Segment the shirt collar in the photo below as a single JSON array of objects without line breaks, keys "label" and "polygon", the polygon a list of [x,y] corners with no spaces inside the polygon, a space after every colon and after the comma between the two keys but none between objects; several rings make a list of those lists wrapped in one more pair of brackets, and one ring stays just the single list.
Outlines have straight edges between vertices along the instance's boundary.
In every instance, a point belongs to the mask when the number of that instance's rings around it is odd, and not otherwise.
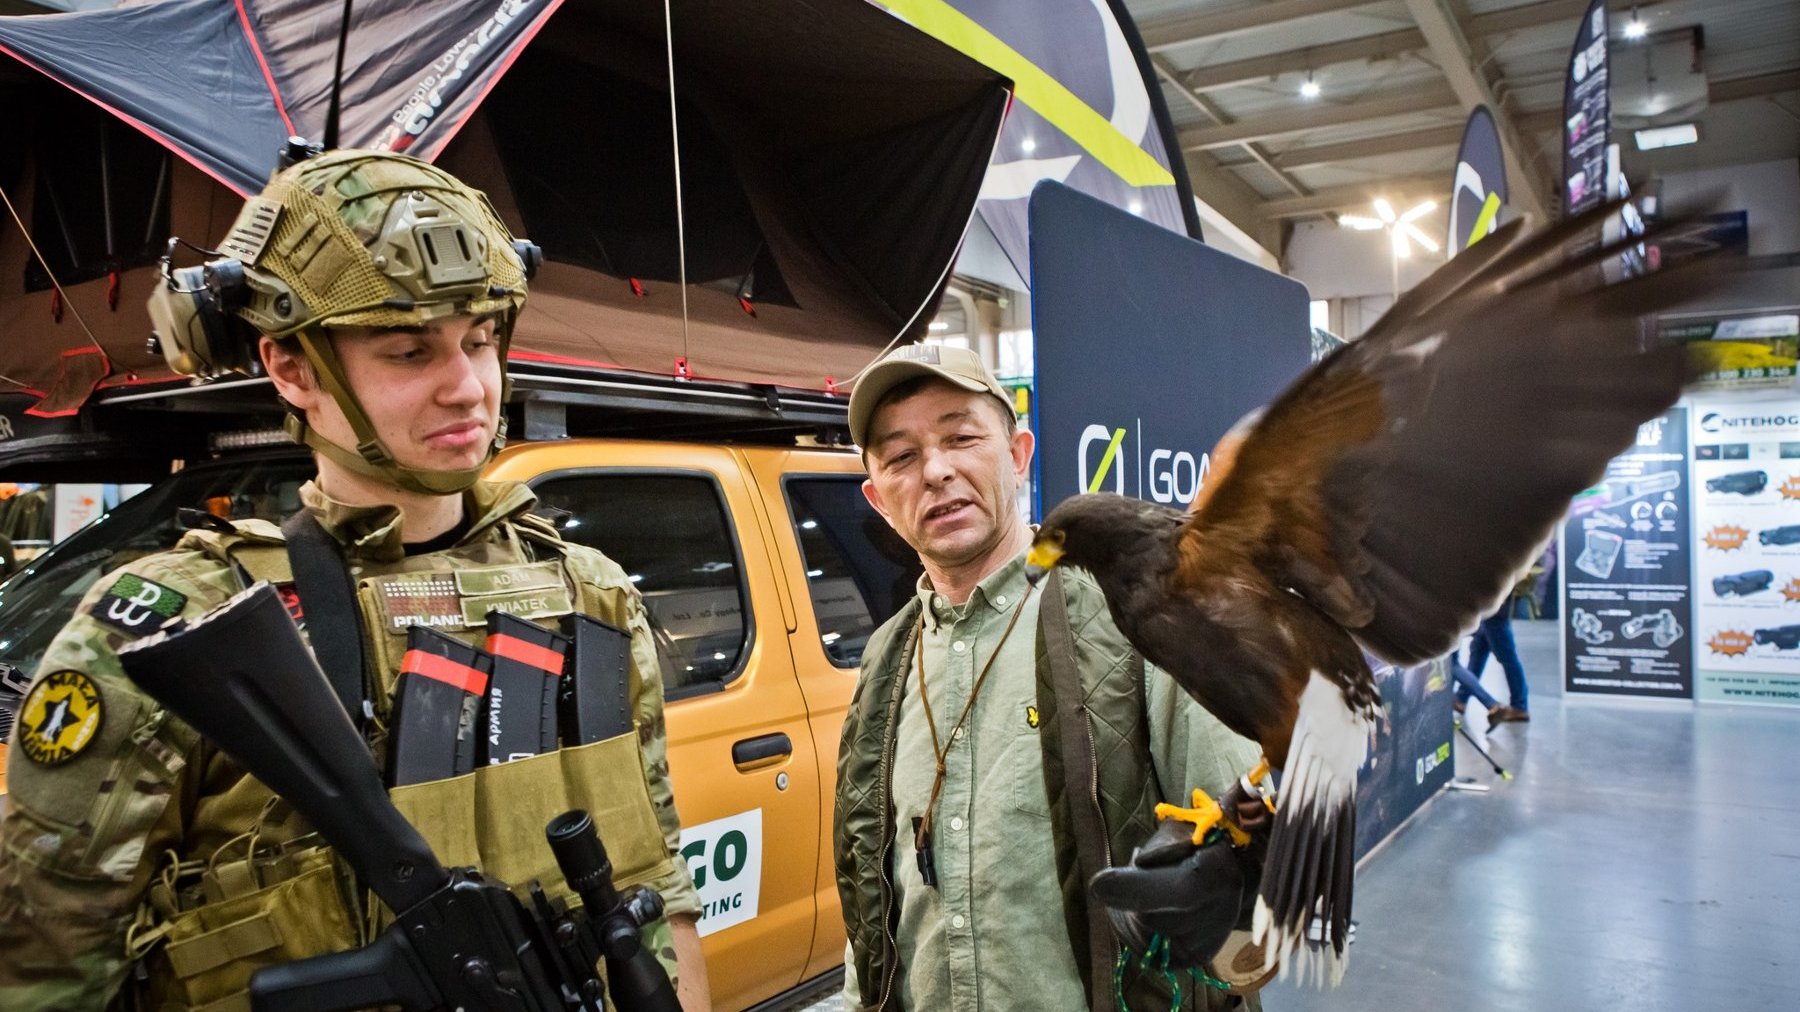
[{"label": "shirt collar", "polygon": [[935,591],[927,575],[920,575],[917,588],[923,609],[922,614],[928,627],[934,630],[943,621],[955,621],[975,613],[975,608],[1002,615],[1016,605],[1029,588],[1025,576],[1025,552],[1021,552],[978,583],[967,602],[960,606],[954,605]]},{"label": "shirt collar", "polygon": [[[362,506],[347,504],[332,498],[321,490],[316,481],[309,481],[299,490],[302,503],[314,513],[323,528],[356,555],[378,561],[397,561],[404,556],[399,507],[389,504]],[[465,512],[471,521],[463,543],[479,538],[499,522],[527,511],[536,501],[535,494],[522,483],[478,481],[463,493]]]}]

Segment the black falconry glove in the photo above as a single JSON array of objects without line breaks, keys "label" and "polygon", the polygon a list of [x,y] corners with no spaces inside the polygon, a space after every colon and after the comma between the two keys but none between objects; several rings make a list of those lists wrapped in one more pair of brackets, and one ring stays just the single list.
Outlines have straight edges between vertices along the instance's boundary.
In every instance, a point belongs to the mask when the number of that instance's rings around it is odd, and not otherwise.
[{"label": "black falconry glove", "polygon": [[1205,966],[1217,955],[1233,930],[1249,928],[1260,881],[1263,854],[1273,820],[1260,801],[1247,801],[1236,786],[1227,795],[1224,807],[1238,816],[1238,824],[1252,835],[1249,845],[1236,848],[1222,831],[1202,845],[1192,844],[1193,824],[1169,818],[1134,852],[1130,864],[1101,871],[1089,882],[1093,897],[1106,906],[1120,941],[1133,952],[1146,952],[1153,936],[1160,935],[1169,943],[1170,966]]}]

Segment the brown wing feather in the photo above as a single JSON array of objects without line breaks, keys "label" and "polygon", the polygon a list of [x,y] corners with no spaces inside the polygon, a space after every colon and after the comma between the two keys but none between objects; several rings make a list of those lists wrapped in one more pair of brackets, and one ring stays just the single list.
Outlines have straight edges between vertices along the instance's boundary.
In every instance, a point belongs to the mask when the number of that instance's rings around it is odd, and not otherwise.
[{"label": "brown wing feather", "polygon": [[1235,460],[1182,531],[1179,574],[1185,582],[1247,561],[1307,597],[1376,653],[1401,664],[1438,656],[1494,605],[1577,493],[1599,479],[1607,460],[1626,448],[1640,423],[1672,404],[1686,375],[1683,353],[1673,348],[1642,350],[1640,316],[1689,297],[1709,283],[1699,271],[1669,272],[1605,288],[1587,280],[1593,264],[1616,248],[1571,257],[1568,250],[1593,231],[1604,212],[1595,212],[1530,238],[1514,223],[1458,257],[1402,299],[1369,333],[1315,365],[1272,405],[1235,453]]}]

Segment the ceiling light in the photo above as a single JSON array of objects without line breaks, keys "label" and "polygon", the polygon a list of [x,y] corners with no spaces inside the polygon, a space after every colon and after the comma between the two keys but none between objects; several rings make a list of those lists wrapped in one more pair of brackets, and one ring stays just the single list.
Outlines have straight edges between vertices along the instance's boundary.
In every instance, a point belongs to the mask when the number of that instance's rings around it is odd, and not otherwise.
[{"label": "ceiling light", "polygon": [[1318,83],[1314,80],[1312,72],[1308,71],[1307,78],[1300,88],[1300,95],[1305,98],[1309,99],[1318,97],[1321,93],[1321,89]]},{"label": "ceiling light", "polygon": [[1398,220],[1403,223],[1411,222],[1432,211],[1438,206],[1434,200],[1426,200],[1416,205],[1400,216]]},{"label": "ceiling light", "polygon": [[1337,220],[1340,226],[1355,230],[1368,231],[1378,230],[1385,227],[1383,222],[1377,219],[1354,215],[1340,215]]},{"label": "ceiling light", "polygon": [[1034,152],[1037,145],[1033,138],[1027,137],[1020,144],[1021,150],[1026,154],[1030,154]]},{"label": "ceiling light", "polygon": [[932,321],[929,325],[930,332],[945,332],[949,330],[949,323],[945,321]]},{"label": "ceiling light", "polygon": [[1129,202],[1128,209],[1133,215],[1141,215],[1143,211],[1143,203],[1139,200],[1134,199]]},{"label": "ceiling light", "polygon": [[1630,19],[1623,28],[1623,34],[1626,39],[1631,40],[1643,39],[1648,34],[1648,26],[1640,17],[1636,6],[1634,5],[1631,11]]},{"label": "ceiling light", "polygon": [[1397,218],[1391,204],[1385,198],[1374,198],[1373,207],[1382,223],[1391,224],[1395,222]]},{"label": "ceiling light", "polygon": [[1392,242],[1394,254],[1396,258],[1404,259],[1409,257],[1411,252],[1404,232],[1396,228],[1392,233]]},{"label": "ceiling light", "polygon": [[1698,139],[1697,125],[1693,122],[1672,126],[1638,130],[1634,134],[1637,150],[1644,151],[1696,143]]}]

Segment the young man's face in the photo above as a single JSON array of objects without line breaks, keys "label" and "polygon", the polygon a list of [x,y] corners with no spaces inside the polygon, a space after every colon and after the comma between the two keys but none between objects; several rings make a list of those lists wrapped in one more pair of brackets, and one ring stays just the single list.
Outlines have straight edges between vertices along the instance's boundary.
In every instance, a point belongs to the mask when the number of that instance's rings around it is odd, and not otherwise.
[{"label": "young man's face", "polygon": [[[401,466],[419,470],[452,471],[480,466],[486,459],[499,421],[502,367],[493,318],[459,315],[413,329],[331,328],[333,347],[351,387],[382,442]],[[358,440],[338,404],[315,380],[296,391],[280,389],[284,397],[306,412],[308,424],[336,445],[354,449]]]},{"label": "young man's face", "polygon": [[980,565],[997,550],[1009,550],[1023,523],[1017,509],[1016,495],[1032,453],[1032,435],[1020,429],[1009,438],[994,397],[934,382],[905,398],[882,406],[870,421],[866,460],[869,476],[862,489],[871,504],[927,562],[945,570]]}]

